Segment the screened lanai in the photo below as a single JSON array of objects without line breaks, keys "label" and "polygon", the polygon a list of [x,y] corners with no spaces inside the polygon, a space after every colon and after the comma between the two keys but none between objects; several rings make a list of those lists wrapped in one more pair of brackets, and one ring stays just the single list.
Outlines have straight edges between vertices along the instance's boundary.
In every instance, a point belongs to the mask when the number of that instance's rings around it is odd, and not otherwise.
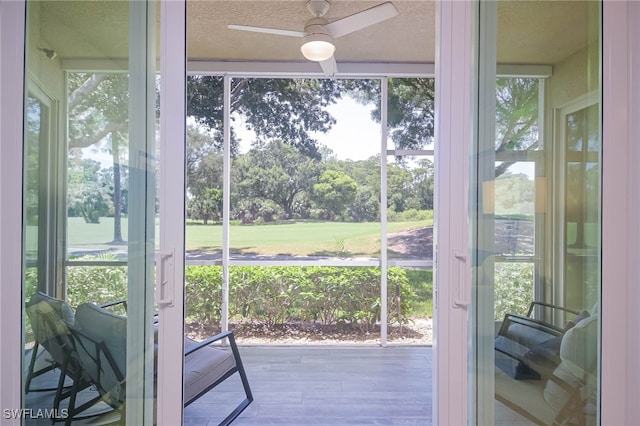
[{"label": "screened lanai", "polygon": [[[184,331],[199,338],[243,325],[364,328],[372,337],[358,343],[376,347],[412,344],[430,354],[433,338],[427,332],[410,340],[413,323],[434,318],[433,290],[455,281],[455,277],[439,276],[433,265],[438,242],[438,216],[451,213],[439,210],[437,200],[450,189],[438,185],[438,177],[459,165],[454,159],[440,168],[436,127],[436,2],[397,0],[386,18],[334,39],[335,52],[329,64],[310,61],[300,52],[301,37],[255,30],[261,28],[301,32],[317,10],[329,6],[320,18],[332,22],[381,5],[378,1],[309,2],[301,1],[187,1],[185,164],[171,164],[160,150],[162,101],[159,45],[164,28],[159,9],[136,10],[124,2],[28,2],[27,90],[24,215],[25,302],[38,290],[66,301],[74,308],[85,302],[105,303],[117,299],[130,299],[138,323],[150,325],[158,303],[172,302],[163,278],[184,264]],[[507,314],[526,315],[530,303],[536,301],[592,314],[599,300],[599,40],[597,7],[588,2],[507,2],[496,2],[493,55],[480,58],[494,75],[481,93],[473,165],[470,215],[471,246],[453,254],[472,269],[478,292],[460,293],[461,306],[478,322],[478,353],[492,354],[495,335]],[[184,178],[183,217],[163,216],[162,185]],[[157,250],[166,225],[186,235],[185,246],[173,251]],[[328,142],[332,129],[349,123],[358,111],[369,119],[350,136]],[[538,308],[529,316],[562,328],[570,318]],[[322,341],[296,340],[285,332],[267,343],[318,344]],[[502,400],[496,415],[524,411],[515,402]],[[366,156],[339,157],[337,149],[347,143]],[[25,318],[25,342],[33,344],[29,321]],[[138,349],[149,362],[149,340]],[[493,354],[476,362],[494,364]]]}]

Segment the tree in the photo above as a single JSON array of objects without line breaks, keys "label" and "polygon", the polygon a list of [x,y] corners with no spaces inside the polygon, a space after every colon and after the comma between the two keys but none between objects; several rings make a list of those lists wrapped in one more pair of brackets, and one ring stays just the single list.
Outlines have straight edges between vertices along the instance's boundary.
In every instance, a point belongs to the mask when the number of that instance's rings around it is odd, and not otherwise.
[{"label": "tree", "polygon": [[325,170],[320,177],[318,183],[313,185],[313,198],[317,205],[329,212],[335,217],[339,217],[343,216],[348,206],[352,204],[356,196],[358,185],[353,179],[343,172],[335,170]]},{"label": "tree", "polygon": [[129,100],[128,95],[128,74],[120,73],[105,74],[101,73],[70,73],[68,77],[68,133],[70,148],[84,148],[96,144],[113,132],[127,133],[128,127]]},{"label": "tree", "polygon": [[387,171],[387,203],[390,209],[396,212],[403,212],[407,207],[407,203],[412,195],[413,176],[412,176],[411,172],[397,165],[389,164]]},{"label": "tree", "polygon": [[111,150],[113,165],[113,186],[114,226],[113,243],[119,243],[123,241],[121,228],[122,194],[120,159],[122,149],[128,143],[128,117],[129,111],[128,74],[120,73],[70,73],[68,79],[69,94],[67,99],[69,148],[83,148],[98,144],[110,135]]},{"label": "tree", "polygon": [[[302,153],[314,159],[320,159],[320,154],[317,140],[310,136],[310,132],[327,132],[336,121],[326,110],[327,106],[334,103],[344,95],[341,81],[330,79],[294,79],[234,78],[231,83],[231,100],[230,113],[234,118],[241,115],[247,127],[255,132],[259,141],[265,143],[274,139],[279,139],[295,147]],[[224,114],[223,105],[223,81],[222,77],[204,76],[189,76],[187,82],[187,115],[195,118],[197,122],[217,134],[222,131]],[[237,142],[232,128],[232,154],[237,154],[238,150]],[[216,138],[215,142],[220,149],[222,138]]]},{"label": "tree", "polygon": [[201,197],[207,189],[214,188],[222,189],[223,185],[223,158],[222,153],[215,141],[215,136],[194,125],[188,125],[187,130],[186,163],[187,186],[189,194],[195,199]]},{"label": "tree", "polygon": [[68,178],[67,203],[69,216],[82,216],[87,223],[99,223],[100,216],[106,216],[109,210],[107,189],[99,179],[100,175],[100,164],[93,160],[84,160],[80,158],[72,158],[69,165]]},{"label": "tree", "polygon": [[379,214],[380,212],[380,194],[368,186],[359,186],[354,201],[349,209],[349,214],[352,220],[358,222],[371,222],[380,220]]},{"label": "tree", "polygon": [[[390,135],[397,149],[420,149],[433,143],[434,129],[435,97],[435,83],[433,78],[389,78],[388,83],[387,122]],[[361,103],[367,105],[373,105],[372,118],[379,123],[381,119],[381,88],[378,80],[352,80],[346,85],[353,97]]]},{"label": "tree", "polygon": [[113,166],[113,196],[112,194],[114,217],[114,224],[113,243],[123,243],[122,232],[121,218],[122,208],[122,178],[120,164],[120,148],[124,143],[124,139],[122,133],[118,131],[111,132],[111,147]]},{"label": "tree", "polygon": [[[540,140],[538,136],[538,80],[531,78],[498,78],[496,82],[497,101],[496,106],[496,153],[508,150],[534,150],[540,148]],[[514,163],[513,161],[505,161],[496,166],[495,174],[496,178],[506,172]]]},{"label": "tree", "polygon": [[102,168],[99,172],[99,180],[104,188],[106,188],[108,198],[112,204],[111,204],[109,216],[115,216],[116,204],[115,200],[119,200],[119,207],[117,207],[120,212],[125,215],[128,213],[128,166],[117,164],[119,171],[121,185],[120,183],[119,197],[116,193],[114,174],[115,167]]},{"label": "tree", "polygon": [[196,198],[189,199],[189,210],[190,216],[194,219],[203,219],[205,226],[209,220],[220,220],[222,216],[223,198],[223,193],[221,189],[213,188],[209,188]]},{"label": "tree", "polygon": [[[397,149],[421,149],[434,143],[435,83],[434,78],[388,78],[388,123],[389,133]],[[537,122],[538,118],[538,80],[533,78],[509,78],[496,79],[496,137],[495,148],[496,152],[508,150],[534,150],[540,147]],[[378,82],[371,80],[353,80],[345,84],[350,94],[361,103],[367,105],[375,105],[371,116],[379,123],[381,119],[381,90]],[[495,176],[501,176],[514,162],[503,162],[496,167]]]},{"label": "tree", "polygon": [[427,159],[423,159],[418,162],[417,167],[411,170],[413,183],[412,184],[413,189],[411,199],[409,202],[409,208],[414,208],[420,210],[429,210],[433,209],[434,199],[434,190],[435,186],[434,177],[434,167],[432,161]]},{"label": "tree", "polygon": [[278,140],[262,145],[258,144],[245,155],[238,157],[234,171],[233,186],[236,192],[231,197],[235,199],[253,199],[260,198],[270,200],[281,206],[287,219],[292,218],[295,212],[294,206],[301,201],[300,198],[306,195],[322,172],[322,165],[317,161],[305,155],[291,145]]},{"label": "tree", "polygon": [[535,192],[534,181],[529,178],[526,174],[513,174],[509,170],[495,180],[495,211],[497,215],[519,214],[535,214]]}]

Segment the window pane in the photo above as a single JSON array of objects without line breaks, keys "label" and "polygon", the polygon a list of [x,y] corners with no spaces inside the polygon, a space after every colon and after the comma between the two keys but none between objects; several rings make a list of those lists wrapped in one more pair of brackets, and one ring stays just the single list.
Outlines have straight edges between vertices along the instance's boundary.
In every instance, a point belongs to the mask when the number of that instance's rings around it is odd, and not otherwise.
[{"label": "window pane", "polygon": [[[489,131],[481,136],[477,167],[481,181],[478,185],[481,203],[475,226],[477,238],[479,321],[477,340],[483,363],[478,372],[478,390],[494,384],[496,403],[494,412],[489,414],[488,407],[478,407],[479,423],[491,418],[497,424],[519,424],[531,421],[541,424],[596,424],[598,402],[598,343],[600,278],[601,154],[599,105],[599,3],[586,1],[566,2],[522,2],[500,1],[495,3],[497,14],[497,65],[523,64],[550,65],[549,75],[542,78],[508,76],[495,79],[495,132]],[[492,107],[490,113],[480,110],[481,120],[494,121]],[[492,297],[484,298],[486,288],[493,288]],[[481,100],[479,105],[487,105],[494,100]]]}]

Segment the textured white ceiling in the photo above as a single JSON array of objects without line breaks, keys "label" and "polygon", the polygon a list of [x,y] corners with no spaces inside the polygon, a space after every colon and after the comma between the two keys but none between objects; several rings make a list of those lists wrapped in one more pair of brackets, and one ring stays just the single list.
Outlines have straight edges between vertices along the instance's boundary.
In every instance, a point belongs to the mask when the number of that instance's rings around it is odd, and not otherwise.
[{"label": "textured white ceiling", "polygon": [[[299,49],[301,42],[300,38],[227,30],[227,24],[235,24],[304,31],[304,23],[312,17],[303,0],[283,1],[195,1],[189,3],[188,24],[188,54],[190,58],[205,59],[304,61]],[[409,1],[397,0],[393,2],[399,11],[399,16],[335,40],[336,48],[335,56],[338,61],[415,62],[433,62],[435,46],[435,1]],[[353,14],[381,3],[381,0],[357,1],[334,0],[325,18],[331,21]]]},{"label": "textured white ceiling", "polygon": [[[305,62],[299,50],[300,38],[227,30],[227,24],[233,24],[303,30],[305,22],[311,17],[304,0],[257,1],[237,0],[196,0],[188,2],[188,55],[190,59],[211,60],[276,61]],[[502,63],[523,64],[555,64],[586,45],[589,40],[598,34],[597,2],[581,1],[525,1],[510,0],[498,2],[498,61]],[[127,56],[128,36],[128,4],[121,1],[45,1],[33,4],[31,25],[39,34],[43,47],[55,49],[61,58],[121,58]],[[435,0],[393,0],[400,14],[389,20],[337,39],[335,56],[338,61],[361,62],[384,62],[433,63],[435,56]],[[326,18],[332,21],[382,3],[382,0],[333,0]]]}]

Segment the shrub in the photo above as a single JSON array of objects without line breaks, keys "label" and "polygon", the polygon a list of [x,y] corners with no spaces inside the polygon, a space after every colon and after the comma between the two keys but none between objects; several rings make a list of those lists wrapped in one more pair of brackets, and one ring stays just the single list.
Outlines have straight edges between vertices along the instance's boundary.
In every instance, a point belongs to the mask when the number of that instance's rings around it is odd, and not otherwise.
[{"label": "shrub", "polygon": [[282,323],[288,319],[296,294],[296,287],[301,278],[294,267],[232,267],[230,271],[230,277],[232,296],[234,302],[229,305],[236,305],[232,312],[241,312],[244,319],[268,326],[272,326]]},{"label": "shrub", "polygon": [[495,319],[502,319],[507,312],[512,312],[525,314],[534,297],[533,290],[533,263],[495,263]]},{"label": "shrub", "polygon": [[[86,302],[93,302],[97,304],[101,304],[127,298],[127,266],[68,266],[66,270],[67,294],[67,300],[69,304],[75,308],[80,304]],[[116,261],[117,257],[107,254],[95,256],[84,256],[78,259],[84,261]]]},{"label": "shrub", "polygon": [[[238,266],[229,268],[230,296],[229,307],[230,317],[236,320],[247,321],[271,327],[289,321],[316,321],[324,325],[343,323],[354,324],[367,329],[380,321],[380,267],[278,267]],[[67,271],[67,298],[70,304],[75,307],[88,300],[99,304],[127,298],[127,266],[68,266]],[[185,271],[185,316],[187,321],[203,324],[219,324],[221,320],[222,296],[222,266],[186,266]],[[398,308],[404,317],[408,316],[416,300],[416,294],[409,283],[406,270],[399,268],[388,268],[388,323],[398,321]],[[112,255],[86,256],[81,260],[116,260]],[[396,293],[397,286],[402,294],[399,307]]]},{"label": "shrub", "polygon": [[202,324],[219,323],[221,319],[221,310],[222,268],[209,266],[189,266],[185,268],[185,317],[187,321],[197,321]]},{"label": "shrub", "polygon": [[[268,267],[241,266],[230,268],[230,316],[236,319],[260,324],[270,327],[292,320],[315,321],[325,325],[340,323],[354,323],[367,328],[379,321],[380,309],[380,269],[368,267]],[[218,266],[188,266],[186,270],[186,311],[188,320],[203,324],[219,322],[221,309],[222,268]],[[395,296],[396,285],[402,290],[401,307],[403,316],[408,315],[415,298],[404,269],[390,267],[388,277],[388,322],[396,321],[398,314],[398,302]]]},{"label": "shrub", "polygon": [[433,210],[418,210],[414,208],[404,211],[400,212],[396,212],[392,209],[389,209],[387,217],[389,222],[405,222],[422,221],[426,221],[433,220],[434,216]]}]

